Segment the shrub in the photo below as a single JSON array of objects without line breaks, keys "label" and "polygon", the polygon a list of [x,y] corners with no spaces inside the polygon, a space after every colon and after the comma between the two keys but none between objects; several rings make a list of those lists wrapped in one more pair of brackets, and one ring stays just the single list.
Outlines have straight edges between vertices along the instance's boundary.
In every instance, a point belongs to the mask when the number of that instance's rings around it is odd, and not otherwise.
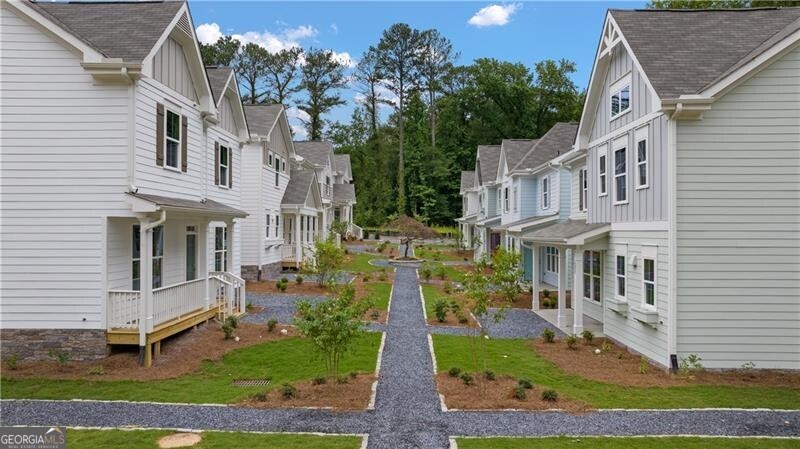
[{"label": "shrub", "polygon": [[440,278],[441,280],[445,280],[447,278],[447,274],[446,267],[442,264],[441,263],[436,265],[435,272],[436,276]]},{"label": "shrub", "polygon": [[373,321],[377,321],[380,317],[380,311],[376,309],[372,309],[371,314],[370,312],[370,317]]},{"label": "shrub", "polygon": [[68,351],[64,350],[51,349],[48,353],[49,356],[54,359],[59,366],[59,370],[63,369],[63,367],[71,360],[71,355]]},{"label": "shrub", "polygon": [[235,328],[228,323],[226,321],[222,326],[221,328],[224,333],[225,339],[230,339],[234,337],[235,332]]},{"label": "shrub", "polygon": [[585,330],[581,333],[581,337],[582,339],[584,344],[589,344],[593,341],[594,335],[591,331],[587,330]]},{"label": "shrub", "polygon": [[459,376],[461,373],[461,369],[457,367],[453,367],[449,369],[448,374],[451,377],[459,377]]},{"label": "shrub", "polygon": [[543,339],[546,343],[553,343],[555,340],[555,333],[552,329],[548,328],[544,328],[541,334],[541,335]]},{"label": "shrub", "polygon": [[336,384],[347,384],[349,381],[348,377],[342,376],[340,376],[336,378]]},{"label": "shrub", "polygon": [[365,273],[363,276],[363,281],[366,282],[370,282],[371,280],[371,275],[369,273]]},{"label": "shrub", "polygon": [[297,285],[301,285],[303,283],[304,279],[302,275],[298,275],[295,277],[295,281]]},{"label": "shrub", "polygon": [[280,278],[280,282],[283,283],[288,283],[289,281],[287,277],[284,276]]},{"label": "shrub", "polygon": [[741,370],[747,373],[748,373],[755,369],[756,365],[754,362],[750,361],[749,362],[743,363],[741,366]]},{"label": "shrub", "polygon": [[92,375],[104,375],[105,373],[104,367],[101,365],[96,365],[98,366],[94,366],[87,370],[87,374]]},{"label": "shrub", "polygon": [[577,343],[577,336],[573,334],[569,334],[565,339],[565,342],[568,348],[573,350],[576,349]]},{"label": "shrub", "polygon": [[531,389],[533,388],[533,384],[531,380],[526,378],[520,378],[518,381],[518,386],[519,386],[525,389]]},{"label": "shrub", "polygon": [[17,369],[18,360],[18,356],[17,354],[13,354],[9,356],[4,360],[5,367],[7,368],[7,369],[12,371]]},{"label": "shrub", "polygon": [[549,389],[542,391],[541,395],[541,399],[544,401],[549,402],[556,402],[558,399],[558,394],[555,390]]},{"label": "shrub", "polygon": [[264,392],[261,392],[253,394],[253,399],[259,402],[266,402],[267,400],[267,394]]},{"label": "shrub", "polygon": [[458,313],[461,309],[461,305],[454,299],[452,299],[449,303],[449,307],[451,312],[455,314],[459,314]]},{"label": "shrub", "polygon": [[322,385],[327,383],[327,378],[324,376],[317,376],[312,380],[312,384],[315,385]]},{"label": "shrub", "polygon": [[443,291],[447,294],[451,294],[453,290],[453,287],[451,282],[450,281],[446,281],[443,285]]},{"label": "shrub", "polygon": [[526,400],[527,394],[526,395],[526,390],[523,386],[518,386],[514,388],[513,393],[513,397],[516,399],[521,401]]},{"label": "shrub", "polygon": [[473,376],[467,372],[463,372],[460,377],[460,378],[465,385],[472,385],[473,383]]},{"label": "shrub", "polygon": [[388,276],[385,269],[381,269],[378,276],[379,281],[383,282],[387,280],[388,278]]},{"label": "shrub", "polygon": [[442,299],[440,299],[435,302],[434,307],[434,312],[437,319],[440,323],[445,322],[447,317],[448,305],[446,301]]},{"label": "shrub", "polygon": [[267,328],[268,332],[272,332],[275,330],[277,323],[278,323],[276,319],[269,319],[267,323]]},{"label": "shrub", "polygon": [[277,283],[276,281],[276,287],[279,291],[284,292],[285,292],[289,284],[282,281],[278,281]]},{"label": "shrub", "polygon": [[543,289],[541,293],[543,298],[550,298],[551,292],[547,289]]},{"label": "shrub", "polygon": [[702,371],[703,367],[701,363],[701,359],[698,355],[694,354],[690,354],[685,358],[681,358],[679,368],[679,374],[684,375],[688,375],[692,371]]},{"label": "shrub", "polygon": [[295,397],[296,395],[296,389],[292,384],[288,383],[284,383],[281,387],[281,393],[283,398],[286,399],[290,399]]},{"label": "shrub", "polygon": [[647,373],[649,369],[649,363],[647,358],[643,356],[641,356],[639,362],[639,373],[642,374],[647,374]]},{"label": "shrub", "polygon": [[456,314],[458,322],[461,324],[467,324],[469,320],[468,321],[468,316],[462,311],[460,311]]},{"label": "shrub", "polygon": [[433,275],[433,271],[431,267],[429,265],[425,265],[421,268],[421,272],[422,276],[426,283],[428,283],[431,279]]},{"label": "shrub", "polygon": [[607,352],[611,350],[612,349],[612,345],[607,341],[604,340],[601,345],[601,349],[603,352]]},{"label": "shrub", "polygon": [[233,316],[229,316],[225,319],[224,323],[230,325],[233,329],[238,328],[238,326],[239,322],[237,317]]},{"label": "shrub", "polygon": [[496,379],[496,375],[494,371],[490,369],[488,369],[484,371],[484,375],[485,379],[492,381]]}]

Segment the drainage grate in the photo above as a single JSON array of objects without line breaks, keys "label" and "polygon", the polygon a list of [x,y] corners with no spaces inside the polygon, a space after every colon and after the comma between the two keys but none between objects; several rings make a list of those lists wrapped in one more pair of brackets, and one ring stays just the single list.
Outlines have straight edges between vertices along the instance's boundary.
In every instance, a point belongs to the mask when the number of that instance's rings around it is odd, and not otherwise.
[{"label": "drainage grate", "polygon": [[240,387],[247,387],[266,386],[270,384],[271,380],[269,379],[240,379],[232,381],[233,386]]}]

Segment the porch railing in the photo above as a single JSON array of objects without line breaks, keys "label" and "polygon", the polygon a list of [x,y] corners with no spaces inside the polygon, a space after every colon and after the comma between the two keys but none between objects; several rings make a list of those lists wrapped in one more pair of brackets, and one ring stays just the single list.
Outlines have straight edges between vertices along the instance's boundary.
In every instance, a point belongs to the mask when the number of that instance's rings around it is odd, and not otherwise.
[{"label": "porch railing", "polygon": [[244,313],[246,308],[245,280],[242,278],[230,272],[212,272],[211,277],[221,281],[220,289],[216,290],[223,293],[222,299],[217,295],[218,300],[226,301],[227,310],[229,314],[238,313]]},{"label": "porch railing", "polygon": [[292,261],[296,261],[296,249],[295,244],[284,244],[282,247],[282,260]]},{"label": "porch railing", "polygon": [[194,312],[205,307],[205,298],[206,296],[204,279],[198,279],[160,288],[153,290],[153,321],[154,325],[180,318],[184,315]]},{"label": "porch railing", "polygon": [[363,230],[362,228],[354,223],[349,223],[349,232],[357,239],[362,239],[364,235]]},{"label": "porch railing", "polygon": [[129,290],[115,290],[113,291],[108,291],[107,304],[107,328],[137,328],[139,319],[140,292]]}]

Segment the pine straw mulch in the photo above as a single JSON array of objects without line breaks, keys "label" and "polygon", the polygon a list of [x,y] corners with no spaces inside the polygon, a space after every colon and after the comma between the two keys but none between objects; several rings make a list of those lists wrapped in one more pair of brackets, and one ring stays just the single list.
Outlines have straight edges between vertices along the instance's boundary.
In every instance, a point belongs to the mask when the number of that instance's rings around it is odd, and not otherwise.
[{"label": "pine straw mulch", "polygon": [[[2,377],[10,379],[38,378],[66,380],[117,381],[129,380],[134,381],[163,380],[180,377],[197,371],[205,360],[214,361],[221,360],[224,355],[234,350],[258,344],[287,338],[298,335],[297,329],[291,326],[278,326],[270,333],[266,326],[240,322],[235,333],[240,339],[239,343],[232,339],[226,340],[218,322],[213,321],[195,329],[191,329],[162,341],[161,356],[154,357],[153,364],[149,369],[138,365],[138,350],[114,354],[98,361],[70,362],[65,367],[60,367],[53,361],[19,362],[16,370],[2,369]],[[89,370],[102,366],[103,374],[89,374]],[[287,335],[281,335],[281,329],[287,329]]]},{"label": "pine straw mulch", "polygon": [[246,291],[249,293],[274,294],[299,295],[312,296],[316,297],[323,296],[330,296],[332,293],[326,286],[321,286],[316,282],[304,281],[302,285],[290,280],[287,285],[287,289],[283,292],[276,287],[277,281],[268,281],[248,282],[246,285]]},{"label": "pine straw mulch", "polygon": [[256,408],[307,407],[323,407],[344,410],[364,410],[368,405],[371,397],[372,387],[376,377],[372,374],[359,374],[355,377],[346,377],[346,383],[336,383],[329,381],[325,384],[315,386],[312,381],[296,382],[292,384],[297,390],[293,398],[284,398],[282,394],[282,388],[277,386],[269,390],[266,394],[266,400],[260,400],[254,395],[239,404],[241,406]]},{"label": "pine straw mulch", "polygon": [[434,315],[433,317],[429,316],[427,322],[429,325],[442,326],[449,326],[469,328],[476,328],[480,327],[478,322],[475,319],[472,314],[467,313],[468,321],[469,322],[465,323],[460,322],[452,312],[448,311],[446,319],[444,322],[440,322]]},{"label": "pine straw mulch", "polygon": [[532,309],[532,293],[526,290],[517,294],[512,303],[509,303],[502,299],[499,294],[492,294],[490,298],[490,303],[492,307],[497,307],[506,306],[512,308],[516,308],[530,310]]},{"label": "pine straw mulch", "polygon": [[542,410],[560,409],[573,413],[585,412],[592,409],[588,405],[559,395],[558,400],[553,402],[543,401],[540,396],[545,388],[534,385],[533,389],[526,390],[526,399],[520,400],[513,397],[514,390],[518,385],[517,380],[510,376],[498,375],[495,380],[490,381],[474,375],[476,379],[474,385],[465,385],[460,378],[452,377],[445,373],[436,374],[436,380],[439,393],[444,396],[445,405],[450,409],[471,410],[490,410],[509,409]]},{"label": "pine straw mulch", "polygon": [[[605,339],[595,339],[592,343],[586,344],[579,342],[575,350],[569,350],[563,340],[558,340],[554,343],[546,343],[540,339],[534,339],[532,345],[537,354],[548,360],[567,373],[591,380],[627,387],[663,387],[700,384],[709,385],[760,386],[800,388],[800,373],[774,370],[737,370],[715,371],[707,370],[693,371],[688,375],[671,374],[656,366],[649,366],[645,375],[640,373],[641,356],[630,353],[625,349]],[[612,346],[610,350],[595,354],[595,350],[601,348],[604,340]]]}]

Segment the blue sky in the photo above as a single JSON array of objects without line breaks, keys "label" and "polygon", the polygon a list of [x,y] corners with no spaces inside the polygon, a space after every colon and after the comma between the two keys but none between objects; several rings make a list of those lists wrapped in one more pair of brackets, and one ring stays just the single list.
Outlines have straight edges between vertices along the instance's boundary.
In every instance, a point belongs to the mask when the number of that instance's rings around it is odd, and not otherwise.
[{"label": "blue sky", "polygon": [[[332,50],[345,62],[354,63],[369,46],[376,44],[382,31],[393,23],[404,22],[419,29],[436,28],[453,42],[454,49],[460,52],[459,64],[467,64],[478,57],[490,57],[530,65],[540,60],[565,58],[576,62],[578,70],[573,79],[580,89],[586,88],[606,8],[642,8],[646,2],[368,2],[237,2],[189,1],[199,40],[211,41],[220,34],[237,34],[247,40],[259,43],[273,51],[288,46],[324,48]],[[354,91],[342,92],[348,103],[329,114],[328,119],[346,121],[354,104]],[[299,129],[296,117],[292,128]]]}]

